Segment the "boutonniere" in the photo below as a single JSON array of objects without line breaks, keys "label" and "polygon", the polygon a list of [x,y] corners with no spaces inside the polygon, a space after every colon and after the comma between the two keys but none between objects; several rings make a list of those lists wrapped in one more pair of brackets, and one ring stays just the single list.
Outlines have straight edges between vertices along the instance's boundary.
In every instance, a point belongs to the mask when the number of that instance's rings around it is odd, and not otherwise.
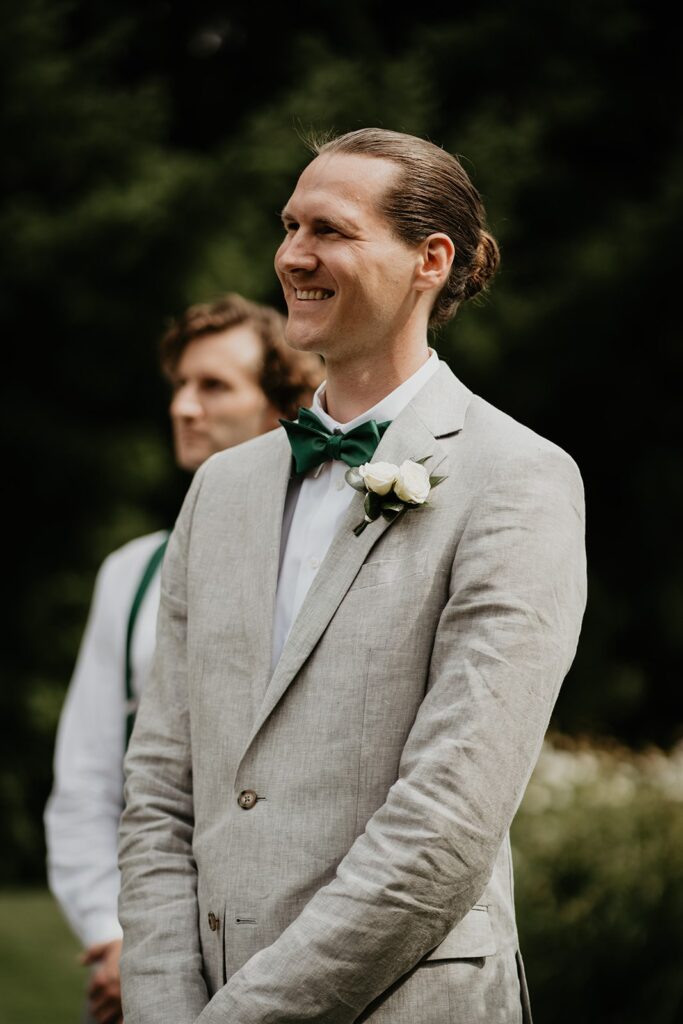
[{"label": "boutonniere", "polygon": [[431,490],[446,478],[445,476],[431,476],[422,464],[430,457],[426,456],[417,460],[405,460],[400,467],[388,462],[366,463],[358,467],[349,469],[344,476],[347,482],[359,492],[365,493],[364,520],[353,529],[354,535],[359,536],[368,524],[382,516],[391,523],[403,512],[413,509],[418,509],[427,505]]}]

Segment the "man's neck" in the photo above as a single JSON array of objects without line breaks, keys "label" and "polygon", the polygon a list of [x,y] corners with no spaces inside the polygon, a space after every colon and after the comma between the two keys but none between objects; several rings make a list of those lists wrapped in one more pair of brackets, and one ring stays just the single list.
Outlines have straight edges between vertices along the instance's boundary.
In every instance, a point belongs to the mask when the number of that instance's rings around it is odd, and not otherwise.
[{"label": "man's neck", "polygon": [[365,355],[360,360],[335,363],[326,362],[326,382],[324,394],[324,406],[329,415],[339,423],[346,423],[370,409],[412,376],[430,358],[426,339],[424,345],[407,352],[380,353],[373,360]]}]

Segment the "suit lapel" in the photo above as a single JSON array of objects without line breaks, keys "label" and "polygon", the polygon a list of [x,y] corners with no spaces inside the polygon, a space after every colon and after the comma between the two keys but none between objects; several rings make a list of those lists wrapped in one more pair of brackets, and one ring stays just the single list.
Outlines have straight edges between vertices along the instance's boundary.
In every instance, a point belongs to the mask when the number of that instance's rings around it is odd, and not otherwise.
[{"label": "suit lapel", "polygon": [[[370,523],[357,538],[352,530],[363,518],[363,495],[355,491],[348,510],[298,613],[258,711],[250,739],[250,743],[285,692],[320,638],[372,548],[388,528],[400,528],[400,518],[392,525],[382,518]],[[457,380],[445,364],[441,364],[439,371],[425,384],[413,401],[406,406],[385,433],[372,460],[399,464],[405,459],[420,459],[428,456],[425,466],[433,474],[445,458],[445,450],[434,435],[454,433],[461,428],[471,393]],[[266,544],[259,557],[260,573],[255,587],[264,586],[263,591],[252,590],[252,601],[260,600],[257,637],[269,638],[264,650],[259,656],[260,680],[266,672],[265,658],[267,654],[269,670],[272,647],[274,607],[278,568],[283,498],[277,510],[267,501],[267,515],[277,518],[277,529],[263,520],[261,525],[268,538],[268,567],[262,562],[266,555]]]},{"label": "suit lapel", "polygon": [[249,478],[247,506],[248,521],[246,533],[249,543],[244,552],[246,571],[239,582],[240,590],[239,600],[248,632],[252,639],[254,715],[256,714],[271,676],[271,655],[283,516],[291,468],[291,450],[284,429],[274,431],[273,444],[265,448],[265,455],[254,468]]}]

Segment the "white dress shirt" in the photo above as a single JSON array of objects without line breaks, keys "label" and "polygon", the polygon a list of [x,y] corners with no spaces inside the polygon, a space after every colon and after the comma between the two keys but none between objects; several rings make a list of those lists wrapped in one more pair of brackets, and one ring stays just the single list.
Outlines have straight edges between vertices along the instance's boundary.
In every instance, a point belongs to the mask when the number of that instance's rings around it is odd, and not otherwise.
[{"label": "white dress shirt", "polygon": [[[132,541],[107,557],[98,574],[88,620],[59,723],[55,748],[53,789],[45,811],[49,885],[72,928],[85,946],[121,937],[117,908],[120,883],[117,861],[117,831],[123,803],[123,764],[126,716],[125,665],[126,632],[131,605],[145,567],[166,534],[161,531]],[[151,668],[160,595],[160,575],[158,571],[151,581],[139,610],[131,645],[134,692],[139,696]]]},{"label": "white dress shirt", "polygon": [[[321,564],[355,492],[344,479],[348,466],[343,461],[336,460],[326,462],[290,483],[284,509],[279,572],[275,611],[272,668],[276,666],[290,630],[318,569]],[[344,424],[332,418],[323,406],[326,381],[322,382],[314,394],[311,409],[328,429],[346,432],[371,419],[380,422],[394,419],[438,369],[439,361],[436,351],[429,349],[429,357],[415,373],[371,408]]]}]

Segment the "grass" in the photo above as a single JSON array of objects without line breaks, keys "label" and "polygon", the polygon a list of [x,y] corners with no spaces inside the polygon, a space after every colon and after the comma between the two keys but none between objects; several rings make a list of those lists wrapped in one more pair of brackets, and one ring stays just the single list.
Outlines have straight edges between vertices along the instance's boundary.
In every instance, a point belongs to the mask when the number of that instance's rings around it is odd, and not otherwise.
[{"label": "grass", "polygon": [[85,971],[78,963],[79,944],[69,930],[51,896],[43,890],[0,891],[0,1024],[76,1024],[81,1017]]}]

